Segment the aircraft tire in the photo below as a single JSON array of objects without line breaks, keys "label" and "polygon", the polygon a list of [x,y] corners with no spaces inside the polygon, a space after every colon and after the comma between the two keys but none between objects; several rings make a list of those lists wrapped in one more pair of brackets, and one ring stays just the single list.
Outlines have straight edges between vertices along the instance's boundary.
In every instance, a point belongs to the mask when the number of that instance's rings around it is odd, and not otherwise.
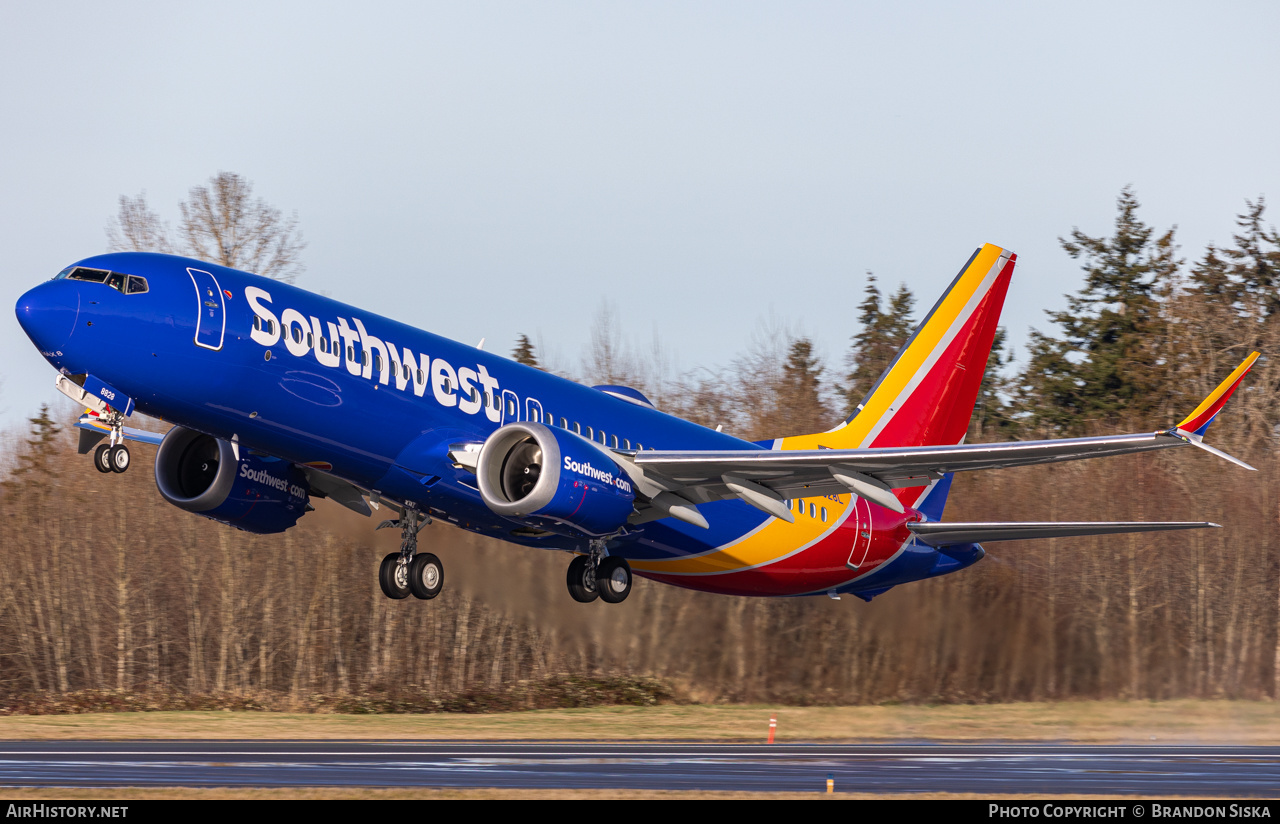
[{"label": "aircraft tire", "polygon": [[582,603],[589,603],[599,598],[599,592],[594,578],[587,575],[588,564],[586,556],[577,556],[570,562],[567,573],[567,584],[570,595],[576,601]]},{"label": "aircraft tire", "polygon": [[395,552],[387,555],[381,563],[379,571],[379,583],[382,590],[388,598],[399,600],[409,597],[410,591],[406,576],[399,574],[401,568],[399,564],[400,552]]},{"label": "aircraft tire", "polygon": [[122,444],[108,448],[107,457],[112,472],[123,473],[129,468],[131,456],[127,447]]},{"label": "aircraft tire", "polygon": [[108,444],[101,444],[96,448],[93,458],[93,462],[96,469],[101,473],[108,473],[113,472],[109,461],[108,454],[110,447]]},{"label": "aircraft tire", "polygon": [[408,571],[408,587],[414,597],[424,600],[429,600],[435,597],[442,591],[444,579],[443,572],[443,567],[438,557],[430,553],[418,553],[410,563]]},{"label": "aircraft tire", "polygon": [[619,603],[625,600],[631,591],[633,578],[629,565],[625,559],[618,557],[607,557],[597,566],[597,590],[601,599],[608,603]]}]

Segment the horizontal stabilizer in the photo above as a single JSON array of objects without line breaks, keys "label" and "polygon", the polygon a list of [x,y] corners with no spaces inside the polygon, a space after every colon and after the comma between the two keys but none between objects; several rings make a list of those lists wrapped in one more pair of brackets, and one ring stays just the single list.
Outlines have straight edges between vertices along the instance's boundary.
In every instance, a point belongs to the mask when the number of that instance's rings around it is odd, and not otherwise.
[{"label": "horizontal stabilizer", "polygon": [[918,541],[934,547],[967,543],[1130,533],[1209,528],[1216,528],[1221,525],[1209,522],[989,522],[950,523],[918,522],[907,525]]}]

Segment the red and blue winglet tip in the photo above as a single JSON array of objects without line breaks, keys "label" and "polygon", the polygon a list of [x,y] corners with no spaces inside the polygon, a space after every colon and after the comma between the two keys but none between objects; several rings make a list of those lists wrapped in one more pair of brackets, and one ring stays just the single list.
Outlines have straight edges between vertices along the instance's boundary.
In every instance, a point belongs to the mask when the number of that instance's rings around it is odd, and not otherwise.
[{"label": "red and blue winglet tip", "polygon": [[1209,426],[1224,406],[1259,356],[1259,353],[1255,351],[1248,356],[1228,377],[1211,392],[1193,412],[1177,425],[1176,429],[1202,437]]}]

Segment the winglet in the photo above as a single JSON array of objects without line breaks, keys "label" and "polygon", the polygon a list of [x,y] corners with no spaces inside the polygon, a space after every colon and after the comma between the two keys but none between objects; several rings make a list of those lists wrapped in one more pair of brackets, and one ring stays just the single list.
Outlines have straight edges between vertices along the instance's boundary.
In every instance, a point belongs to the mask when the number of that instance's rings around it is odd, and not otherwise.
[{"label": "winglet", "polygon": [[1208,395],[1194,411],[1166,433],[1217,456],[1232,462],[1246,469],[1255,470],[1252,466],[1230,455],[1203,442],[1203,434],[1219,413],[1259,356],[1256,351],[1248,356],[1233,372]]},{"label": "winglet", "polygon": [[1228,377],[1211,392],[1191,414],[1177,424],[1176,429],[1202,437],[1209,426],[1214,420],[1259,356],[1259,352],[1255,351],[1250,354]]}]

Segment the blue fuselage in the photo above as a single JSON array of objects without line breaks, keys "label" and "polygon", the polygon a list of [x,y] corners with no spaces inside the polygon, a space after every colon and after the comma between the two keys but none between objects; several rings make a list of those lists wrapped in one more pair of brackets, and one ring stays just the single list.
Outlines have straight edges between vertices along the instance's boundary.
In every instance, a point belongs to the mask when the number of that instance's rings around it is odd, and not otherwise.
[{"label": "blue fuselage", "polygon": [[[606,449],[757,449],[761,447],[594,389],[274,280],[189,259],[158,254],[122,253],[91,257],[76,264],[146,278],[147,291],[129,294],[105,284],[59,279],[36,286],[18,302],[19,319],[48,361],[66,375],[90,373],[132,397],[139,412],[299,464],[316,466],[390,500],[410,501],[464,528],[522,544],[580,550],[582,541],[562,535],[533,536],[516,532],[522,524],[497,516],[483,503],[471,472],[456,467],[447,454],[452,444],[482,442],[498,427],[514,420],[545,421],[577,433]],[[737,500],[703,505],[710,530],[667,519],[636,527],[611,551],[629,558],[662,558],[706,551],[756,527],[766,516]]]}]

